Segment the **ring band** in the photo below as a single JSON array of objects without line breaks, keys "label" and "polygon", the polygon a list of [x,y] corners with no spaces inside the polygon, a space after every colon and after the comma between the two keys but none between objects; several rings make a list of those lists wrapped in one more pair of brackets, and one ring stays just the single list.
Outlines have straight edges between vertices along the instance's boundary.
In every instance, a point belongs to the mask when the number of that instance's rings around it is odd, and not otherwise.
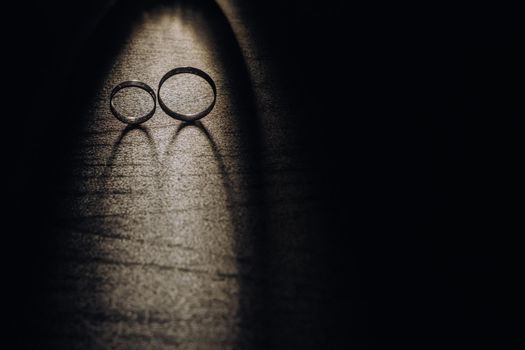
[{"label": "ring band", "polygon": [[[176,119],[187,122],[195,121],[204,117],[209,114],[214,107],[216,101],[217,95],[217,91],[215,83],[211,77],[208,74],[201,70],[193,67],[180,67],[171,70],[165,74],[162,78],[159,83],[157,96],[158,96],[159,105],[165,113]],[[204,79],[211,87],[213,91],[213,100],[209,106],[204,110],[200,112],[193,114],[186,114],[178,113],[172,110],[166,106],[162,100],[161,95],[161,88],[165,81],[171,77],[178,74],[182,74],[185,73],[196,75]]]},{"label": "ring band", "polygon": [[[156,96],[154,90],[148,85],[140,81],[134,80],[123,82],[114,87],[111,93],[110,98],[110,107],[111,111],[116,118],[124,123],[133,125],[142,123],[150,119],[154,115],[156,108]],[[114,105],[113,98],[117,92],[125,88],[129,88],[134,87],[139,88],[147,92],[152,97],[154,104],[152,110],[145,115],[137,118],[131,118],[124,115],[119,112]]]}]

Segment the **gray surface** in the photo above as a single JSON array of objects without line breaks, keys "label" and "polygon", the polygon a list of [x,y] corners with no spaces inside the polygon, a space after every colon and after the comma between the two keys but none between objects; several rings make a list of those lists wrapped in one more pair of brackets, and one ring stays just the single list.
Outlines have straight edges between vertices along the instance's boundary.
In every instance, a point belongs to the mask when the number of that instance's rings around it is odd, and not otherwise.
[{"label": "gray surface", "polygon": [[[262,45],[252,45],[253,34],[240,18],[243,10],[230,1],[220,1],[221,7],[231,24],[246,62],[255,100],[253,107],[246,99],[251,96],[238,91],[234,67],[221,56],[221,38],[216,37],[214,23],[193,8],[180,5],[153,7],[143,14],[111,66],[84,115],[85,127],[78,136],[78,146],[68,151],[70,168],[68,186],[61,187],[56,231],[62,238],[55,265],[48,277],[50,294],[48,307],[54,316],[46,321],[49,325],[44,342],[54,348],[83,349],[199,349],[310,346],[321,336],[322,328],[317,317],[321,284],[316,271],[304,268],[313,257],[302,237],[318,228],[314,213],[319,205],[309,186],[311,166],[292,145],[293,126],[285,116],[290,112],[282,101],[282,87],[276,86]],[[207,71],[216,81],[218,90],[217,106],[201,124],[186,126],[164,114],[159,108],[155,116],[139,129],[128,129],[110,114],[107,98],[113,86],[124,80],[139,79],[155,88],[161,76],[172,67],[185,65],[194,66]],[[179,94],[176,103],[187,105],[200,104],[189,94]],[[125,110],[134,110],[138,98],[127,103],[124,98],[119,101]],[[206,90],[200,89],[199,97],[207,99]],[[190,79],[185,86],[191,92]]]}]

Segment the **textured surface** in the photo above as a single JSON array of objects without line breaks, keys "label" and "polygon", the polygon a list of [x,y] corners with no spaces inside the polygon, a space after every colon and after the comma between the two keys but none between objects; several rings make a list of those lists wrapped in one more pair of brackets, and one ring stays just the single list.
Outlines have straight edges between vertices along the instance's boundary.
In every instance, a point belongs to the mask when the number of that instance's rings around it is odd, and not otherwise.
[{"label": "textured surface", "polygon": [[[4,200],[2,250],[3,333],[4,341],[26,349],[188,348],[297,349],[516,349],[523,328],[522,243],[523,154],[524,38],[522,11],[490,5],[370,3],[333,0],[179,0],[123,0],[118,2],[102,0],[54,1],[5,1],[5,49],[7,89],[4,93],[2,165]],[[195,65],[209,72],[219,84],[218,106],[200,125],[184,126],[160,112],[140,129],[127,129],[109,113],[107,95],[115,82],[139,78],[155,87],[163,72],[177,65]],[[169,82],[185,85],[167,97],[192,109],[209,97],[207,89],[196,91],[194,82]],[[144,96],[135,93],[118,97],[125,111],[140,110]]]},{"label": "textured surface", "polygon": [[[49,321],[45,343],[54,348],[162,349],[166,348],[197,349],[268,346],[285,347],[287,343],[300,344],[303,332],[311,332],[315,327],[316,303],[312,302],[319,293],[309,280],[316,272],[299,269],[310,256],[301,243],[301,231],[314,228],[307,218],[315,209],[315,202],[308,190],[309,168],[296,150],[287,149],[289,129],[281,115],[287,112],[280,104],[268,73],[262,68],[258,52],[244,51],[239,47],[221,8],[211,2],[143,4],[139,2],[128,9],[129,23],[116,22],[112,25],[129,25],[129,31],[113,40],[105,26],[95,39],[93,51],[97,51],[101,41],[119,48],[107,61],[106,69],[83,108],[82,125],[71,138],[77,140],[63,161],[71,165],[59,190],[56,231],[61,240],[48,278],[48,309],[44,315]],[[128,128],[113,117],[108,109],[108,97],[112,87],[124,80],[138,79],[156,88],[161,75],[177,66],[193,66],[203,69],[215,79],[218,91],[217,104],[211,115],[194,125],[184,125],[164,114],[159,107],[155,116],[140,127]],[[211,97],[198,81],[189,79],[174,93],[175,82],[167,82],[162,91],[170,103],[195,108]],[[138,113],[150,107],[147,97],[130,94],[117,97],[116,104],[126,113]],[[247,32],[236,18],[235,6],[225,3],[225,8],[245,46],[250,45]],[[313,334],[305,339],[311,346]],[[286,324],[305,329],[292,330]],[[273,259],[266,259],[271,249]]]}]

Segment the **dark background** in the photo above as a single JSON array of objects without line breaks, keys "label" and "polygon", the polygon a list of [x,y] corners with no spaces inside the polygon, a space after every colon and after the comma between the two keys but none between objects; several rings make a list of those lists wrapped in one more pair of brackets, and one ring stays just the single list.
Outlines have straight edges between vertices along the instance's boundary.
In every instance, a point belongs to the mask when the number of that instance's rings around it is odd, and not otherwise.
[{"label": "dark background", "polygon": [[[418,349],[511,349],[522,336],[523,324],[522,278],[523,190],[524,77],[523,22],[517,9],[481,5],[435,4],[352,4],[330,1],[247,1],[242,5],[254,15],[246,19],[258,35],[277,74],[290,88],[281,92],[297,112],[287,117],[300,119],[296,143],[311,159],[323,209],[317,213],[324,227],[306,237],[317,258],[303,268],[322,271],[324,289],[314,303],[321,308],[322,338],[311,342],[311,348],[382,349],[395,346]],[[45,295],[39,291],[41,270],[45,268],[54,235],[46,230],[54,200],[51,184],[60,182],[60,150],[68,147],[68,131],[76,126],[59,112],[82,49],[105,11],[105,1],[45,2],[24,1],[2,5],[3,25],[4,90],[2,147],[4,196],[3,250],[2,259],[6,338],[37,349],[43,331],[31,320],[34,308]],[[305,347],[310,335],[303,333]]]}]

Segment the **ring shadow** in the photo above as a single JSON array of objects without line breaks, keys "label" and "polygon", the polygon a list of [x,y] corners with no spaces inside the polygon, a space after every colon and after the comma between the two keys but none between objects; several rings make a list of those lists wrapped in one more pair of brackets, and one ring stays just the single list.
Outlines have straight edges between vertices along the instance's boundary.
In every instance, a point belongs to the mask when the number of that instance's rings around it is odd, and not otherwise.
[{"label": "ring shadow", "polygon": [[157,166],[160,164],[159,155],[153,138],[149,130],[146,126],[140,125],[128,125],[121,131],[118,137],[115,141],[113,145],[109,156],[106,162],[102,178],[104,179],[104,184],[101,188],[106,188],[105,183],[109,177],[111,171],[115,165],[115,161],[116,157],[123,146],[123,140],[128,137],[134,132],[144,136],[149,147],[150,153],[153,157],[155,168],[156,168],[154,177],[155,179],[155,185],[158,190],[160,187],[159,167]]},{"label": "ring shadow", "polygon": [[[232,208],[235,202],[234,197],[234,193],[232,183],[218,146],[213,137],[205,126],[202,121],[199,120],[194,122],[182,122],[173,133],[167,146],[165,152],[165,156],[172,156],[172,147],[178,135],[186,128],[194,128],[201,132],[206,138],[212,150],[213,155],[219,167],[221,177],[223,181],[223,185],[226,191],[228,204],[228,208]],[[234,223],[234,228],[238,227]]]},{"label": "ring shadow", "polygon": [[106,168],[113,166],[116,156],[118,152],[121,147],[123,141],[128,135],[134,131],[140,132],[141,134],[145,136],[147,143],[150,148],[155,159],[158,162],[159,159],[155,143],[148,128],[146,126],[138,125],[128,125],[122,130],[113,145],[110,154],[106,163]]}]

